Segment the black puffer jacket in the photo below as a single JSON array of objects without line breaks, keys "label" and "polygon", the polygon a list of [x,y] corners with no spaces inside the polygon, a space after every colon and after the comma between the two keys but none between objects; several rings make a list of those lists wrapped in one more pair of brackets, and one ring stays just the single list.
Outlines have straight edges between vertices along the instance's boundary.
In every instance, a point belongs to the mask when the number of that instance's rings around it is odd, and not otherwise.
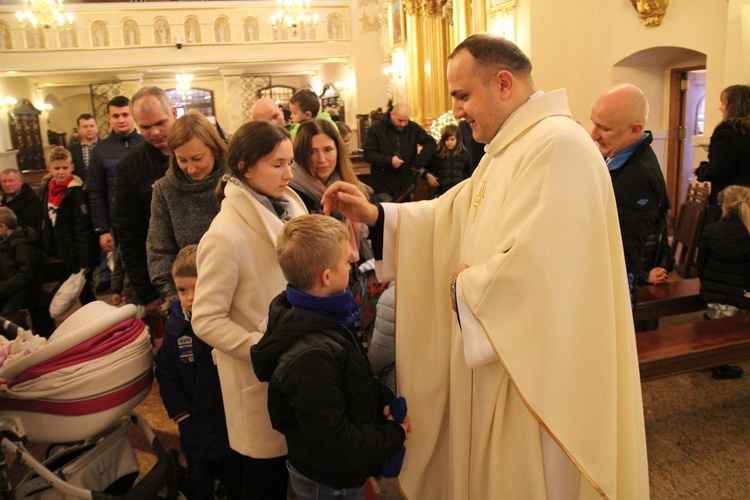
[{"label": "black puffer jacket", "polygon": [[197,337],[182,312],[179,301],[176,299],[171,303],[169,316],[165,324],[165,335],[155,359],[156,369],[156,377],[159,383],[160,395],[170,418],[176,419],[189,413],[190,417],[178,422],[181,451],[187,456],[206,461],[216,460],[229,456],[231,452],[228,440],[223,401],[217,368],[213,361],[211,347]]},{"label": "black puffer jacket", "polygon": [[18,309],[26,307],[33,294],[37,290],[41,275],[41,243],[39,234],[32,228],[17,228],[11,235],[0,239],[0,310],[8,305],[7,311]]},{"label": "black puffer jacket", "polygon": [[[86,193],[83,189],[83,181],[75,176],[66,190],[57,212],[56,223],[52,225],[49,215],[45,210],[42,231],[43,248],[46,253],[60,258],[68,273],[76,273],[83,268],[91,268],[99,262],[99,247],[96,242],[92,224],[89,213]],[[46,206],[48,196],[50,179],[46,178],[42,186],[41,197]]]},{"label": "black puffer jacket", "polygon": [[[435,196],[441,195],[459,183],[470,177],[473,170],[471,160],[471,155],[465,148],[458,156],[452,157],[441,157],[436,154],[431,160],[427,167],[427,171],[438,178],[439,185],[435,189]],[[426,171],[422,178],[426,178]]]},{"label": "black puffer jacket", "polygon": [[709,206],[706,221],[708,223],[718,220],[721,214],[721,208],[717,200],[717,194],[730,185],[737,185],[750,186],[750,134],[743,133],[729,122],[725,121],[718,125],[711,136],[707,161],[702,162],[696,172],[697,179],[702,182],[711,181],[711,193],[709,199]]},{"label": "black puffer jacket", "polygon": [[19,194],[11,200],[8,200],[6,195],[3,195],[2,202],[2,206],[6,206],[13,211],[17,218],[17,227],[30,227],[39,232],[41,231],[44,209],[42,201],[35,191],[26,183],[23,183]]},{"label": "black puffer jacket", "polygon": [[623,244],[627,272],[637,279],[643,267],[644,253],[647,240],[654,227],[669,208],[665,182],[657,159],[651,147],[652,137],[649,132],[647,137],[641,142],[622,167],[610,172],[617,205],[618,217]]},{"label": "black puffer jacket", "polygon": [[750,234],[747,229],[737,217],[731,217],[720,220],[705,227],[699,248],[697,265],[701,282],[700,296],[706,302],[732,305],[741,309],[750,309],[750,299],[744,296],[745,291],[750,292]]},{"label": "black puffer jacket", "polygon": [[362,486],[367,477],[377,474],[384,461],[397,453],[404,442],[405,434],[401,426],[383,417],[383,408],[393,400],[393,393],[375,379],[366,356],[353,333],[343,326],[314,311],[292,308],[283,292],[271,302],[268,329],[262,340],[251,349],[253,368],[260,381],[269,381],[268,406],[273,427],[286,436],[288,448],[288,459],[299,472],[311,479],[332,487],[347,488]]}]

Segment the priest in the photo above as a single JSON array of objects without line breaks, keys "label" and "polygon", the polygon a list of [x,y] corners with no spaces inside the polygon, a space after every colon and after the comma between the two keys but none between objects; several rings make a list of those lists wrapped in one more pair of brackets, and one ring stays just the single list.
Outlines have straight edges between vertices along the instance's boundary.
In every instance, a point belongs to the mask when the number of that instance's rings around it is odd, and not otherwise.
[{"label": "priest", "polygon": [[476,34],[463,41],[449,57],[447,74],[456,119],[465,118],[478,142],[487,144],[486,153],[472,177],[437,199],[418,203],[371,205],[356,189],[345,183],[333,184],[324,196],[326,210],[340,210],[349,218],[373,226],[372,237],[383,235],[379,279],[396,279],[396,372],[398,392],[407,398],[413,429],[399,483],[409,499],[642,499],[649,496],[645,435],[637,356],[627,280],[615,200],[605,163],[585,130],[571,117],[564,89],[545,93],[534,89],[529,59],[513,43],[494,35]]}]

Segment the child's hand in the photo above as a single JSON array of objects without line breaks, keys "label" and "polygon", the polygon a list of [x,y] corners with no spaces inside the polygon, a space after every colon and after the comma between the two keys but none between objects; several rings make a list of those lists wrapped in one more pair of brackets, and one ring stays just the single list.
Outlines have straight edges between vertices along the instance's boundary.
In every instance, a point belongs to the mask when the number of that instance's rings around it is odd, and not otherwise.
[{"label": "child's hand", "polygon": [[402,423],[400,424],[403,429],[404,429],[405,433],[405,440],[408,439],[408,434],[412,432],[412,427],[410,421],[410,416],[407,415],[404,419]]},{"label": "child's hand", "polygon": [[430,173],[427,173],[425,178],[430,186],[434,188],[436,188],[439,186],[439,182],[437,177]]}]

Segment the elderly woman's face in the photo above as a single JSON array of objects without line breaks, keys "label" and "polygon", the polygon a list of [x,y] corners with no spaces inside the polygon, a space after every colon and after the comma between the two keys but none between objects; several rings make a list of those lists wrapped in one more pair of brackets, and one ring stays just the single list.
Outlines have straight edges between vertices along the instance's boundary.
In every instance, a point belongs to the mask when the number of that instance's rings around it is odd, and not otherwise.
[{"label": "elderly woman's face", "polygon": [[330,178],[336,167],[338,154],[335,141],[325,134],[318,134],[312,137],[311,146],[311,170],[314,176],[324,183]]}]

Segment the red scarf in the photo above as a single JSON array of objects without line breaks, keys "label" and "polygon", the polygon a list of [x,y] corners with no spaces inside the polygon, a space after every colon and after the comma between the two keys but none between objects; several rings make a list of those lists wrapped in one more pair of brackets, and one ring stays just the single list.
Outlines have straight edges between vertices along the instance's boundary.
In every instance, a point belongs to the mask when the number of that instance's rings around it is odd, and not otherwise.
[{"label": "red scarf", "polygon": [[57,182],[54,178],[50,179],[48,186],[47,204],[55,207],[59,207],[68,186],[75,176],[71,175],[67,180],[61,183]]}]

